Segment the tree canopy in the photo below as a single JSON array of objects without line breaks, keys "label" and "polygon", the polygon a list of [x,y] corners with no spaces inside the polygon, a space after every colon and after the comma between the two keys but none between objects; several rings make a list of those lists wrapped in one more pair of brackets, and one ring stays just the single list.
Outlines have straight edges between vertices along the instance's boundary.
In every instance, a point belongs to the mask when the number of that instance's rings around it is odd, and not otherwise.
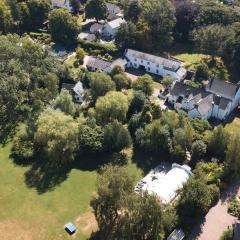
[{"label": "tree canopy", "polygon": [[105,96],[101,97],[99,97],[96,103],[96,113],[98,121],[103,124],[106,123],[110,122],[114,120],[118,120],[119,122],[123,122],[126,120],[126,116],[128,109],[128,97],[121,92],[119,92],[109,91]]},{"label": "tree canopy", "polygon": [[98,178],[97,191],[97,195],[91,202],[98,224],[100,233],[100,239],[114,239],[118,238],[123,239],[131,239],[136,240],[141,239],[145,240],[150,239],[156,240],[163,239],[164,232],[163,229],[163,213],[161,207],[156,198],[145,194],[142,196],[135,194],[133,190],[134,186],[134,177],[130,175],[124,167],[108,166],[102,168],[102,172]]},{"label": "tree canopy", "polygon": [[76,44],[77,36],[80,30],[80,26],[79,28],[78,23],[77,17],[73,16],[65,9],[55,9],[53,10],[52,10],[49,16],[49,25],[50,31],[53,41],[60,43],[67,46],[68,47],[73,46]]},{"label": "tree canopy", "polygon": [[107,7],[105,1],[106,0],[89,0],[86,5],[85,8],[85,10],[86,18],[90,19],[94,18],[98,21],[104,19],[106,19],[107,15]]},{"label": "tree canopy", "polygon": [[78,143],[78,125],[70,115],[67,115],[60,111],[51,109],[47,109],[47,110],[40,114],[39,118],[37,119],[36,126],[36,131],[34,135],[34,140],[47,156],[54,164],[59,165],[73,160],[75,152],[77,151]]}]

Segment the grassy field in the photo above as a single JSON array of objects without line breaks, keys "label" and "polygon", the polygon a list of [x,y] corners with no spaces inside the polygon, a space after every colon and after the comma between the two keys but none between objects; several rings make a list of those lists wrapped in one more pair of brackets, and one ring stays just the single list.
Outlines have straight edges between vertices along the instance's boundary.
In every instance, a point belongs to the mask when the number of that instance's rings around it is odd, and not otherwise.
[{"label": "grassy field", "polygon": [[[62,240],[73,239],[84,240],[88,238],[92,230],[97,228],[96,222],[90,208],[89,203],[91,198],[95,192],[97,174],[96,170],[85,170],[73,169],[60,181],[50,190],[39,193],[39,187],[37,184],[41,185],[41,181],[35,181],[30,188],[29,181],[31,167],[26,167],[15,165],[9,157],[11,145],[9,144],[4,147],[0,148],[0,232],[1,240]],[[64,231],[64,224],[70,221],[74,223],[78,226],[78,231],[76,235],[71,237]],[[141,178],[141,171],[132,163],[128,165],[129,172],[136,174]],[[35,171],[35,177],[42,174],[38,171]],[[39,180],[45,180],[40,177]],[[50,178],[54,176],[47,176]]]}]

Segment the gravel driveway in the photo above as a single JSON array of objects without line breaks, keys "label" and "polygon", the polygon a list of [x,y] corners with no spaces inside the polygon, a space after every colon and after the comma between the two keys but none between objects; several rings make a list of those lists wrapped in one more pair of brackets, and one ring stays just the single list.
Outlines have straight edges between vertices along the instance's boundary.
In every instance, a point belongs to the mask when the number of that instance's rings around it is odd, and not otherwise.
[{"label": "gravel driveway", "polygon": [[192,233],[188,239],[191,240],[219,240],[222,234],[227,228],[227,227],[235,222],[236,218],[227,213],[227,206],[230,198],[236,195],[240,196],[240,182],[236,183],[231,185],[225,192],[222,196],[218,203],[213,207],[211,208],[205,217],[202,222],[201,222],[193,229]]}]

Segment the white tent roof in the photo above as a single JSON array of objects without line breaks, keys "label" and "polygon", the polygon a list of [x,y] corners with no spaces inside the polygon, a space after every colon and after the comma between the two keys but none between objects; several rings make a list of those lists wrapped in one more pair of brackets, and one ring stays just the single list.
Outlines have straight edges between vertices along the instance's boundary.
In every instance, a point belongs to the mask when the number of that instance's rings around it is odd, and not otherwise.
[{"label": "white tent roof", "polygon": [[158,168],[154,168],[156,169],[152,171],[141,181],[147,182],[146,183],[142,188],[143,191],[147,191],[149,194],[153,194],[158,196],[158,197],[162,203],[168,203],[172,200],[173,200],[176,195],[177,191],[178,190],[182,188],[184,183],[187,182],[188,178],[192,175],[191,169],[188,165],[183,165],[173,164],[171,170],[166,173]]}]

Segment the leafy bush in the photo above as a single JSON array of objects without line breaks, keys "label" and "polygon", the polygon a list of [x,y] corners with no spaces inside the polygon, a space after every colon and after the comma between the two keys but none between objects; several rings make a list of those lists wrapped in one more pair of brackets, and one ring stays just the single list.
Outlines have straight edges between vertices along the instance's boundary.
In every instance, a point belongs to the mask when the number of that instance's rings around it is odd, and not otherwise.
[{"label": "leafy bush", "polygon": [[232,240],[233,238],[233,228],[231,227],[227,227],[229,228],[225,231],[224,232],[220,239],[221,240]]},{"label": "leafy bush", "polygon": [[78,40],[78,41],[82,48],[83,48],[89,51],[90,50],[100,50],[104,52],[105,53],[109,53],[111,55],[115,55],[119,52],[118,51],[115,45],[111,43],[106,43],[102,44],[104,43],[94,42],[90,42],[82,40]]},{"label": "leafy bush", "polygon": [[207,187],[209,188],[211,195],[211,205],[213,206],[219,201],[220,195],[220,190],[218,186],[214,184],[212,184]]},{"label": "leafy bush", "polygon": [[231,199],[228,207],[228,212],[232,215],[238,218],[240,218],[240,201],[239,197],[235,197]]},{"label": "leafy bush", "polygon": [[197,66],[195,76],[195,80],[199,81],[204,80],[208,80],[209,76],[209,69],[207,65],[208,64],[201,62],[203,63],[199,63]]},{"label": "leafy bush", "polygon": [[12,155],[15,160],[19,162],[25,163],[30,161],[32,158],[34,154],[34,149],[33,142],[25,131],[19,134],[14,138],[12,150]]}]

